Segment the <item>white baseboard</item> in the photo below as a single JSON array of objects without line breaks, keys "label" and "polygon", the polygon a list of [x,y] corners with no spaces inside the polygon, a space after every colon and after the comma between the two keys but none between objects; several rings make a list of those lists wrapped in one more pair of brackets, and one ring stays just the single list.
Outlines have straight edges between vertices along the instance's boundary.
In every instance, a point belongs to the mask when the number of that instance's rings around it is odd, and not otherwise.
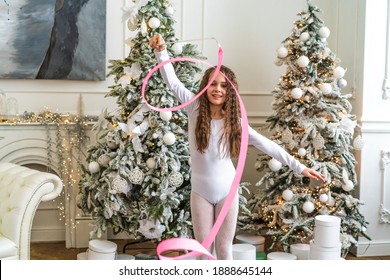
[{"label": "white baseboard", "polygon": [[65,229],[63,228],[39,228],[41,229],[33,228],[31,234],[31,242],[50,242],[61,241],[65,241]]},{"label": "white baseboard", "polygon": [[388,242],[369,242],[359,243],[358,247],[355,246],[351,247],[350,252],[356,256],[358,257],[362,257],[383,256],[389,256],[390,254],[390,242],[386,241]]}]

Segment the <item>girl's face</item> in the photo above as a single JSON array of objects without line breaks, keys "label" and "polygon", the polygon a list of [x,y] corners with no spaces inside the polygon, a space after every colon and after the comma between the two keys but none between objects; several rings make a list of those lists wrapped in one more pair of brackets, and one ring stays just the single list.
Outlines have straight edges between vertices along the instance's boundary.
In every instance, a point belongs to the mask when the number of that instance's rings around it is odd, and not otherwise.
[{"label": "girl's face", "polygon": [[[224,76],[220,73],[219,73],[216,78],[207,90],[207,95],[209,102],[213,105],[221,106],[225,103],[226,99],[227,82]],[[209,76],[209,81],[212,77],[214,72],[211,72]]]}]

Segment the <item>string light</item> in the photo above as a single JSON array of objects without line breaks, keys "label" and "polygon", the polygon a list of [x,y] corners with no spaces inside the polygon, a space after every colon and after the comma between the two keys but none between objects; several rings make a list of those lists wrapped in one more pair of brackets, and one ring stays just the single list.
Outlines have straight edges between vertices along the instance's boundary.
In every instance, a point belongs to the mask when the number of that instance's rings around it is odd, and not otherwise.
[{"label": "string light", "polygon": [[[52,112],[46,108],[41,113],[26,112],[22,115],[18,115],[11,119],[3,119],[2,122],[13,126],[21,124],[34,124],[38,123],[45,126],[46,130],[47,152],[47,162],[48,172],[54,165],[53,160],[57,159],[58,165],[58,174],[63,184],[63,189],[62,194],[67,203],[72,200],[73,191],[73,187],[77,185],[78,180],[81,168],[73,168],[74,164],[73,157],[75,157],[77,166],[81,161],[81,149],[84,143],[85,138],[85,130],[90,122],[95,121],[95,119],[84,116],[74,115],[67,113],[60,113]],[[65,227],[69,226],[74,229],[77,224],[74,220],[66,215],[66,207],[61,201],[58,206],[59,214],[59,221],[64,221]]]}]

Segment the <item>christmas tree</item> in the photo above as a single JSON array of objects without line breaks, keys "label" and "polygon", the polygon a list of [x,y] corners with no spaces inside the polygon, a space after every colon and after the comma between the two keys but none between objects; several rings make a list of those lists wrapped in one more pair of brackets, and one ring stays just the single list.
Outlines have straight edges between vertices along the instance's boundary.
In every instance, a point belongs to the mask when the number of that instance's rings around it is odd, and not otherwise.
[{"label": "christmas tree", "polygon": [[355,115],[351,114],[352,107],[349,101],[350,94],[343,95],[340,91],[348,85],[344,77],[346,70],[339,65],[340,61],[329,48],[327,42],[330,31],[317,15],[322,11],[308,0],[308,10],[298,14],[299,19],[295,21],[291,34],[277,51],[276,65],[286,65],[286,71],[273,91],[275,99],[272,105],[274,112],[267,120],[266,128],[271,132],[271,138],[304,164],[326,175],[326,183],[322,184],[301,176],[267,155],[260,155],[256,163],[256,169],[264,175],[256,184],[261,189],[249,198],[247,208],[239,218],[240,229],[258,232],[265,232],[274,238],[270,250],[278,243],[287,251],[292,243],[307,242],[313,235],[315,215],[334,215],[341,218],[341,231],[342,255],[346,255],[350,246],[357,243],[357,238],[362,235],[368,238],[364,233],[367,223],[359,210],[360,201],[352,196],[353,191],[358,182],[355,170],[356,161],[354,155],[354,151],[362,148],[362,138],[355,132],[359,129]]},{"label": "christmas tree", "polygon": [[[118,109],[110,113],[104,111],[94,126],[98,143],[88,148],[87,163],[80,180],[77,201],[78,207],[93,217],[94,227],[91,234],[99,236],[109,228],[115,233],[126,232],[139,241],[149,240],[155,242],[162,239],[174,237],[192,237],[189,203],[190,189],[190,174],[189,147],[187,141],[187,117],[183,111],[167,112],[159,113],[150,109],[141,100],[141,89],[144,78],[157,61],[152,50],[149,46],[149,39],[158,32],[166,39],[168,52],[172,57],[181,56],[201,58],[195,45],[180,43],[174,33],[174,9],[170,0],[133,0],[129,6],[124,7],[123,19],[135,36],[126,40],[131,50],[126,58],[110,61],[108,76],[113,76],[115,81],[106,97],[117,97]],[[162,108],[177,106],[177,102],[168,89],[159,73],[155,73],[148,82],[147,96],[149,104]],[[174,65],[178,77],[188,89],[196,91],[198,84],[194,79],[201,70],[195,63],[179,62]]]}]

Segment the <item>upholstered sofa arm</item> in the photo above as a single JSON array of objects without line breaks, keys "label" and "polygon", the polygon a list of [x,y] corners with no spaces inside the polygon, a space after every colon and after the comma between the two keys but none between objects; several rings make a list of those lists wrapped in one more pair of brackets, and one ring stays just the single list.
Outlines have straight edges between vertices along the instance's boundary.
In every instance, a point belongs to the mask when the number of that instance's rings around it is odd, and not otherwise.
[{"label": "upholstered sofa arm", "polygon": [[59,196],[62,191],[62,181],[57,175],[25,167],[10,163],[0,162],[0,255],[0,259],[30,259],[30,240],[32,223],[37,208],[40,202],[51,200]]}]

